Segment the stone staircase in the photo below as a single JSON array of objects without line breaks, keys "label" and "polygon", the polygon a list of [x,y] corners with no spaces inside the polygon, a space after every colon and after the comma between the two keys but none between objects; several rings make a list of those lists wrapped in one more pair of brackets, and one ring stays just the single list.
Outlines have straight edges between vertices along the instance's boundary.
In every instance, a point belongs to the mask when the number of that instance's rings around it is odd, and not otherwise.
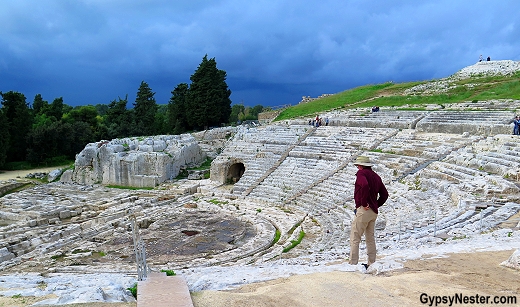
[{"label": "stone staircase", "polygon": [[193,304],[187,284],[183,277],[179,276],[166,276],[166,273],[162,272],[151,272],[146,280],[138,282],[137,293],[137,307],[193,307]]},{"label": "stone staircase", "polygon": [[277,162],[270,168],[266,171],[266,173],[259,178],[248,188],[243,193],[244,197],[248,195],[262,182],[273,172],[275,171],[288,156],[291,151],[292,150],[299,144],[303,141],[312,133],[316,130],[316,127],[312,127],[308,129],[308,130],[296,143],[291,145],[281,156]]}]

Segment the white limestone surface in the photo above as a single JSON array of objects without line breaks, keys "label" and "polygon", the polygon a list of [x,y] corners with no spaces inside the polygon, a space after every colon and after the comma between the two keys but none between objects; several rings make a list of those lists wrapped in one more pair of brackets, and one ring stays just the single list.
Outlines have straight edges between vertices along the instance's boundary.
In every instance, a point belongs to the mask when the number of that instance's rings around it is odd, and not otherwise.
[{"label": "white limestone surface", "polygon": [[4,275],[0,277],[0,295],[9,297],[14,295],[40,297],[45,295],[54,294],[57,298],[42,300],[32,306],[49,305],[60,305],[76,303],[103,302],[133,302],[135,299],[127,288],[132,287],[137,281],[135,277],[128,276],[121,274],[62,274],[52,273],[45,277],[40,274],[23,273],[15,275]]},{"label": "white limestone surface", "polygon": [[[338,264],[338,259],[345,260],[349,251],[347,245],[343,249],[289,259],[281,258],[260,264],[250,265],[195,267],[175,271],[185,278],[191,291],[231,289],[245,284],[270,280],[295,275],[321,272],[342,271],[347,272],[362,271],[361,265],[350,265],[345,261]],[[121,274],[60,274],[54,273],[45,278],[39,274],[7,275],[0,276],[0,295],[9,296],[17,295],[26,296],[41,296],[53,293],[57,298],[39,302],[35,305],[54,304],[63,304],[97,302],[126,302],[134,300],[126,288],[131,287],[136,281],[135,277],[131,277]],[[407,246],[402,248],[397,241],[381,250],[378,255],[379,260],[369,269],[368,273],[378,274],[383,272],[401,268],[403,261],[407,260],[444,257],[451,253],[464,253],[507,250],[517,248],[520,236],[520,231],[513,231],[509,229],[502,229],[484,234],[469,234],[463,239],[434,240],[418,242],[413,247]],[[514,258],[518,261],[518,250],[507,262]]]}]

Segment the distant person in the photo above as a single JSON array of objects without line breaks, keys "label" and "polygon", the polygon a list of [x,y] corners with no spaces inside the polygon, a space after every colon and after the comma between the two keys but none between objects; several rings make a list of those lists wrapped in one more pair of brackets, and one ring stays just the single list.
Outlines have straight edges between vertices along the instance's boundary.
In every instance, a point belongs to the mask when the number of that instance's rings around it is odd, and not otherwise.
[{"label": "distant person", "polygon": [[490,61],[490,57],[488,55],[487,60],[488,61]]},{"label": "distant person", "polygon": [[516,116],[516,117],[513,122],[514,124],[513,135],[520,135],[520,116]]},{"label": "distant person", "polygon": [[359,258],[359,246],[364,233],[368,257],[368,264],[362,264],[367,268],[376,261],[375,224],[378,214],[378,208],[384,204],[388,198],[388,192],[379,175],[372,170],[373,165],[368,157],[364,156],[358,156],[354,163],[358,169],[356,176],[354,195],[355,205],[355,217],[351,225],[350,242],[350,252],[349,263],[353,265],[358,264]]},{"label": "distant person", "polygon": [[325,119],[325,126],[328,126],[329,122],[329,118],[327,116]]},{"label": "distant person", "polygon": [[480,54],[479,61],[480,62],[482,62],[483,58],[482,54],[481,56]]}]

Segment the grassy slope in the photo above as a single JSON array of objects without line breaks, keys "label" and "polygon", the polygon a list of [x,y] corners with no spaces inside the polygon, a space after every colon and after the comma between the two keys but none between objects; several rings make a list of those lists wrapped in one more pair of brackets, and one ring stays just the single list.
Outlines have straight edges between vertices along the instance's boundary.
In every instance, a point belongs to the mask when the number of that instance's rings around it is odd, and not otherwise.
[{"label": "grassy slope", "polygon": [[275,120],[281,120],[304,116],[313,117],[322,112],[337,109],[347,109],[363,107],[371,107],[376,105],[381,107],[388,106],[399,106],[408,105],[410,109],[423,109],[426,104],[440,104],[455,103],[479,100],[504,99],[520,99],[520,71],[513,76],[476,77],[452,82],[451,83],[457,86],[445,93],[432,95],[403,95],[405,90],[420,84],[426,84],[432,81],[400,83],[399,84],[389,83],[362,86],[304,104],[299,104],[285,109]]}]

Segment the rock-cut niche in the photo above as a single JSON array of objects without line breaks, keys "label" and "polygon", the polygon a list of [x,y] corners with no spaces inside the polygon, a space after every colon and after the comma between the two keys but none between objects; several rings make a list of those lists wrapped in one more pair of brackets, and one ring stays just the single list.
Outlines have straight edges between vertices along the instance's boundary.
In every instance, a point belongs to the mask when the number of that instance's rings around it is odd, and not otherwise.
[{"label": "rock-cut niche", "polygon": [[234,183],[238,182],[244,173],[245,171],[245,167],[243,163],[234,163],[236,164],[232,164],[229,168],[228,173],[226,178],[228,182]]}]

